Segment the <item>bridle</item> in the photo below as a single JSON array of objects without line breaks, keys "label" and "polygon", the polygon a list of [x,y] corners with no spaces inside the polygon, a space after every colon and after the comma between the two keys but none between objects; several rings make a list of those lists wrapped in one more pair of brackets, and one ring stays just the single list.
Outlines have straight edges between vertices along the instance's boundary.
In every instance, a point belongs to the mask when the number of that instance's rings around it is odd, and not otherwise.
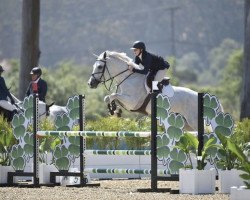
[{"label": "bridle", "polygon": [[[96,82],[99,83],[103,83],[106,89],[106,90],[111,91],[111,88],[115,78],[124,73],[128,71],[129,70],[128,68],[124,70],[113,76],[111,75],[110,71],[107,66],[106,53],[105,51],[104,56],[104,58],[102,59],[98,59],[95,61],[100,61],[104,63],[104,64],[103,68],[101,72],[96,72],[91,74],[91,78],[92,76]],[[131,73],[123,79],[120,83],[116,85],[116,93],[118,89],[118,88],[126,79],[130,77],[133,73]],[[104,75],[105,73],[106,70],[107,72],[109,77],[107,80]],[[100,78],[98,79],[94,76],[98,74],[101,74]],[[110,81],[111,81],[109,85],[110,86],[107,86],[107,82]]]}]

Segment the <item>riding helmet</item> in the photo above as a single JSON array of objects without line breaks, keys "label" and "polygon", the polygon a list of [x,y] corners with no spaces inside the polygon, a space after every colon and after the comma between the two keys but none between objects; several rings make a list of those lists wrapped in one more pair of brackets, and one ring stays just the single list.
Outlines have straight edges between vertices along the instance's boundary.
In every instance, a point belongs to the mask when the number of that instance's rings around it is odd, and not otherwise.
[{"label": "riding helmet", "polygon": [[32,74],[40,76],[42,75],[42,71],[40,67],[35,67],[31,70],[30,74],[32,75]]},{"label": "riding helmet", "polygon": [[131,49],[141,49],[146,50],[146,46],[145,46],[144,42],[140,41],[135,41]]}]

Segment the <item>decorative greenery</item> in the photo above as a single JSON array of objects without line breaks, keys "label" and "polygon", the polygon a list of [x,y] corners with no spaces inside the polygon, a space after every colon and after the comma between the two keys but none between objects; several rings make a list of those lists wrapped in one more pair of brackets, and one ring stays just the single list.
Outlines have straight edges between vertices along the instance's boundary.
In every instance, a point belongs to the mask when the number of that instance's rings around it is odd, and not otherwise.
[{"label": "decorative greenery", "polygon": [[69,117],[74,120],[79,118],[79,97],[77,96],[72,97],[74,98],[69,98],[67,105],[67,107],[69,111]]},{"label": "decorative greenery", "polygon": [[33,115],[33,97],[31,94],[30,96],[25,98],[23,103],[23,107],[25,110],[24,115],[27,119],[31,119]]},{"label": "decorative greenery", "polygon": [[26,129],[25,122],[25,117],[21,114],[16,115],[14,116],[12,121],[13,131],[14,136],[18,139],[22,139],[20,138],[24,137]]},{"label": "decorative greenery", "polygon": [[232,130],[234,123],[232,118],[230,114],[219,113],[215,118],[215,120],[217,124],[217,127],[216,125],[214,132],[217,133],[215,134],[220,133],[225,136],[230,136],[232,132]]},{"label": "decorative greenery", "polygon": [[232,139],[236,144],[241,145],[246,143],[250,141],[250,119],[244,119],[240,122],[237,122],[234,130],[234,134],[232,138]]},{"label": "decorative greenery", "polygon": [[219,107],[219,103],[216,97],[214,96],[210,96],[209,94],[205,94],[204,97],[204,116],[206,117],[206,121],[208,125],[208,121],[212,119],[216,116],[217,110]]},{"label": "decorative greenery", "polygon": [[[214,148],[215,144],[215,138],[211,138],[207,141],[204,144],[201,154],[201,156],[198,156],[198,147],[199,143],[198,138],[194,135],[190,133],[184,133],[181,137],[179,141],[180,142],[177,142],[176,148],[180,149],[186,154],[187,158],[189,161],[191,166],[189,167],[192,169],[194,168],[193,164],[191,160],[191,155],[192,153],[195,154],[197,161],[197,169],[200,170],[204,170],[205,166],[206,166],[207,162],[206,162],[210,155],[209,152],[211,148]],[[186,165],[185,168],[187,167]]]},{"label": "decorative greenery", "polygon": [[[139,120],[135,120],[126,118],[119,118],[111,116],[109,117],[104,117],[94,121],[87,121],[86,125],[85,130],[91,130],[114,131],[149,131],[150,129],[150,119],[144,117]],[[149,138],[123,138],[125,139],[117,138],[104,137],[100,138],[88,138],[87,141],[87,149],[96,149],[94,148],[101,149],[132,149],[130,150],[137,149],[142,149],[149,148],[149,144],[150,140]],[[126,141],[124,145],[124,142],[121,141]],[[96,144],[96,146],[93,145]]]},{"label": "decorative greenery", "polygon": [[165,133],[161,135],[159,133],[157,136],[157,156],[158,160],[163,161],[163,165],[166,165],[167,161],[168,156],[169,158],[170,151],[171,151],[169,146],[170,140],[167,134]]},{"label": "decorative greenery", "polygon": [[219,132],[216,133],[216,134],[220,141],[220,144],[216,145],[216,146],[218,150],[218,154],[219,160],[217,161],[216,162],[217,167],[224,170],[230,170],[236,167],[236,157],[229,148],[228,143],[229,145],[228,141],[231,141],[231,137],[227,136],[225,136]]},{"label": "decorative greenery", "polygon": [[11,125],[2,117],[4,116],[0,116],[0,165],[2,165],[6,166],[10,165],[10,154],[9,156],[12,146],[17,143],[17,142],[13,134],[12,135],[12,130]]},{"label": "decorative greenery", "polygon": [[13,166],[15,170],[19,170],[23,171],[26,163],[24,157],[24,149],[19,145],[15,145],[12,147],[11,156],[13,159],[13,163],[12,167]]},{"label": "decorative greenery", "polygon": [[168,98],[166,97],[165,99],[162,95],[158,95],[157,100],[157,119],[160,119],[160,123],[168,117],[168,112],[170,109],[170,103]]},{"label": "decorative greenery", "polygon": [[248,158],[249,157],[244,154],[244,150],[238,146],[238,145],[234,143],[229,140],[228,141],[228,147],[237,157],[240,162],[241,162],[239,166],[239,170],[242,170],[243,172],[244,173],[239,176],[246,181],[244,181],[244,182],[247,188],[250,189],[250,162]]},{"label": "decorative greenery", "polygon": [[68,170],[70,166],[70,164],[69,160],[67,156],[68,156],[68,149],[63,145],[59,145],[61,146],[56,146],[54,153],[56,168],[57,166],[58,170]]},{"label": "decorative greenery", "polygon": [[179,173],[179,169],[185,167],[184,163],[186,159],[187,158],[185,154],[182,150],[176,148],[172,148],[174,149],[170,152],[170,157],[171,159],[169,165],[170,173],[173,174],[177,174]]},{"label": "decorative greenery", "polygon": [[68,125],[70,121],[70,120],[69,116],[65,113],[61,116],[57,116],[55,121],[55,125],[58,131],[69,131],[70,129],[70,127]]},{"label": "decorative greenery", "polygon": [[171,113],[168,118],[167,120],[169,125],[170,126],[166,129],[167,133],[168,134],[170,139],[175,139],[173,140],[178,141],[183,133],[184,123],[183,117],[179,114]]}]

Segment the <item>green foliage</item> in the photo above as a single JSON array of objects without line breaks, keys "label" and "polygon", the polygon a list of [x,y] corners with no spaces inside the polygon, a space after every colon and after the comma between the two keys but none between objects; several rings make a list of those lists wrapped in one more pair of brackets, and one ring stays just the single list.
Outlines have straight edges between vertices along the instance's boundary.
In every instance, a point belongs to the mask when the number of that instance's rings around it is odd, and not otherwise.
[{"label": "green foliage", "polygon": [[221,102],[226,112],[230,113],[235,119],[238,119],[240,114],[240,92],[242,87],[243,65],[243,52],[242,48],[237,50],[233,51],[229,58],[225,67],[222,72],[223,76],[220,82],[220,89],[218,92]]},{"label": "green foliage", "polygon": [[217,161],[216,162],[217,167],[224,170],[230,170],[236,167],[236,156],[233,154],[228,145],[229,144],[228,141],[232,141],[232,135],[231,137],[227,136],[224,135],[219,132],[216,132],[216,134],[220,141],[220,144],[216,146],[218,150],[218,154],[219,160]]},{"label": "green foliage", "polygon": [[9,156],[12,146],[17,143],[17,142],[12,132],[12,130],[11,125],[2,117],[4,116],[0,116],[0,152],[0,165],[10,165],[10,154]]},{"label": "green foliage", "polygon": [[171,160],[169,164],[169,166],[171,173],[177,174],[179,173],[179,169],[185,167],[184,162],[186,161],[187,157],[185,153],[181,150],[180,149],[174,148],[170,153]]},{"label": "green foliage", "polygon": [[243,174],[240,175],[241,178],[245,180],[244,182],[247,188],[250,189],[250,161],[249,161],[247,156],[244,154],[244,150],[238,146],[238,145],[234,143],[229,140],[228,141],[228,146],[231,151],[235,154],[240,161],[241,162],[239,168],[239,169],[243,171]]},{"label": "green foliage", "polygon": [[[56,146],[60,144],[61,142],[61,140],[59,138],[51,136],[47,136],[39,138],[39,156],[40,162],[44,163],[49,164],[47,158],[47,154],[50,152],[54,151]],[[46,119],[43,119],[39,124],[39,129],[42,130],[55,130],[55,126],[50,120]]]},{"label": "green foliage", "polygon": [[[85,130],[94,130],[99,131],[97,130],[108,131],[146,131],[150,130],[150,120],[146,118],[141,118],[143,119],[137,121],[133,119],[124,118],[110,117],[106,117],[93,121],[87,121],[87,124]],[[102,149],[118,149],[118,145],[123,143],[121,138],[116,138],[104,137],[102,138],[87,138],[87,149],[89,149],[94,148],[93,144],[97,144],[97,149],[101,148]],[[129,138],[124,138],[125,143],[126,141],[127,148],[132,149],[144,149],[148,146],[149,138],[131,138],[127,137]],[[125,147],[121,147],[119,149],[120,149]]]},{"label": "green foliage", "polygon": [[197,169],[199,170],[203,170],[205,167],[207,163],[206,161],[209,157],[210,156],[209,151],[212,149],[210,148],[214,148],[215,138],[211,138],[208,140],[204,142],[204,145],[201,154],[201,156],[198,156],[198,143],[199,145],[198,139],[197,137],[190,133],[184,133],[180,138],[179,142],[177,142],[176,148],[177,148],[183,151],[186,155],[189,160],[192,169],[193,169],[193,165],[191,159],[191,153],[193,153],[196,155],[197,161]]},{"label": "green foliage", "polygon": [[[189,160],[191,169],[193,169],[193,164],[191,158],[191,153],[194,153],[195,155],[197,148],[198,150],[198,141],[197,137],[190,133],[186,133],[184,134],[180,137],[180,139],[178,143],[177,142],[176,148],[177,148],[183,151],[186,155],[188,160]],[[185,167],[186,169],[186,166]]]},{"label": "green foliage", "polygon": [[217,47],[211,50],[210,53],[209,57],[210,61],[210,66],[211,74],[214,75],[214,81],[216,81],[218,83],[220,79],[223,76],[222,71],[223,73],[222,69],[225,67],[230,56],[235,50],[240,48],[240,46],[238,43],[231,39],[224,39],[221,44]]},{"label": "green foliage", "polygon": [[234,130],[234,136],[233,134],[232,139],[236,144],[241,145],[246,143],[250,141],[250,119],[244,119],[240,122],[237,122]]},{"label": "green foliage", "polygon": [[16,97],[18,93],[18,84],[17,84],[19,80],[19,73],[20,69],[19,64],[19,60],[15,60],[13,59],[9,61],[10,67],[11,65],[11,70],[9,71],[5,71],[3,75],[4,75],[7,87],[10,88],[10,92],[14,94]]}]

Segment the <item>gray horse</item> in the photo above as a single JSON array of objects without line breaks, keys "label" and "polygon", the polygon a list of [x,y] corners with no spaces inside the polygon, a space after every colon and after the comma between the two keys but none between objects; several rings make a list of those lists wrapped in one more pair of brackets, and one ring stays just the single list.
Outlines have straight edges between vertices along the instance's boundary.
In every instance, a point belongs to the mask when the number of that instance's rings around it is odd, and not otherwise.
[{"label": "gray horse", "polygon": [[[148,95],[147,90],[145,86],[145,82],[146,76],[138,73],[133,73],[128,70],[128,63],[132,61],[125,53],[121,53],[109,51],[105,51],[98,56],[96,61],[93,66],[92,74],[88,81],[90,88],[97,88],[98,84],[102,82],[109,91],[110,91],[113,83],[116,84],[116,91],[113,93],[105,97],[104,100],[107,104],[111,104],[115,102],[119,104],[126,109],[132,111],[136,111],[141,107],[145,100]],[[182,115],[186,120],[185,129],[189,131],[197,131],[198,127],[198,93],[190,89],[183,87],[178,87],[169,85],[172,94],[168,96],[170,101],[171,107],[171,112],[183,114]],[[157,81],[161,81],[165,75],[165,71],[161,70],[157,73],[155,80]],[[150,101],[146,106],[145,110],[147,114],[151,115],[151,106]]]},{"label": "gray horse", "polygon": [[[38,115],[40,119],[47,117],[52,121],[54,122],[57,115],[60,115],[64,113],[67,113],[67,111],[66,107],[62,106],[54,105],[54,103],[53,103],[49,105],[41,101],[39,101],[38,104]],[[20,113],[23,109],[23,102],[21,101],[16,97],[12,94],[11,94],[14,100],[15,100],[15,104]]]}]

